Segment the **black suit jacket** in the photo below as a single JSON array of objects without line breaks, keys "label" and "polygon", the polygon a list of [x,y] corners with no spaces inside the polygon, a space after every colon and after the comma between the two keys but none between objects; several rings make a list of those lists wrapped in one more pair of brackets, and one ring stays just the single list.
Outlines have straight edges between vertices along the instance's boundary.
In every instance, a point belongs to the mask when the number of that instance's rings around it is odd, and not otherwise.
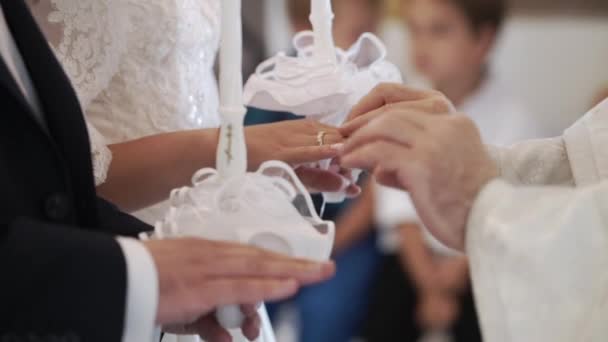
[{"label": "black suit jacket", "polygon": [[16,41],[39,97],[47,125],[43,126],[36,120],[31,109],[8,71],[4,62],[0,60],[0,340],[5,336],[76,336],[81,341],[120,341],[123,329],[127,281],[125,260],[114,235],[134,236],[150,227],[123,213],[97,196],[95,191],[89,141],[79,102],[67,78],[22,0],[0,0],[12,34]]}]

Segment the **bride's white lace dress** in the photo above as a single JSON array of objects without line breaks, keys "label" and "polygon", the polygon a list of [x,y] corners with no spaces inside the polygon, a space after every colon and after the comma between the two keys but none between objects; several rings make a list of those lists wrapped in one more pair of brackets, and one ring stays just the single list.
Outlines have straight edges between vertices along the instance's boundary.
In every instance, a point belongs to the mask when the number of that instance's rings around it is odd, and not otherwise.
[{"label": "bride's white lace dress", "polygon": [[[219,126],[218,97],[213,67],[219,43],[220,0],[29,0],[32,10],[74,85],[86,115],[91,137],[96,181],[98,185],[104,182],[111,162],[111,154],[106,145],[164,132]],[[164,204],[134,213],[140,218],[152,224],[165,213]]]}]

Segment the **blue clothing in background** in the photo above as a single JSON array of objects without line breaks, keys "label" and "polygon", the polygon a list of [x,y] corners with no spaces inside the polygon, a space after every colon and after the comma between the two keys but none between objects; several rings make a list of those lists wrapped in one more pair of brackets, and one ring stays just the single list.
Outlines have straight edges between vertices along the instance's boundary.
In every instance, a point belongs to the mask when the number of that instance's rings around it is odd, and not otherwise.
[{"label": "blue clothing in background", "polygon": [[245,126],[261,124],[270,123],[281,121],[297,119],[298,117],[292,114],[283,112],[275,112],[263,110],[255,108],[247,107],[247,114],[245,118]]},{"label": "blue clothing in background", "polygon": [[368,307],[381,257],[376,247],[376,239],[375,234],[371,233],[365,239],[357,243],[335,258],[337,269],[336,276],[327,282],[314,286],[305,288],[296,296],[295,302],[300,318],[300,330],[298,335],[300,342],[350,342],[355,337],[360,335],[363,321],[367,316]]},{"label": "blue clothing in background", "polygon": [[[350,342],[354,338],[360,335],[364,320],[367,316],[368,308],[376,276],[382,257],[377,247],[375,230],[371,230],[367,237],[355,244],[335,258],[337,269],[335,277],[321,284],[304,288],[292,299],[283,303],[268,304],[268,310],[272,320],[274,319],[282,304],[293,304],[298,313],[299,320],[298,342]],[[348,208],[348,203],[343,204],[328,204],[325,211],[324,219],[333,220],[344,210]],[[321,196],[313,196],[316,205],[320,204]]]}]

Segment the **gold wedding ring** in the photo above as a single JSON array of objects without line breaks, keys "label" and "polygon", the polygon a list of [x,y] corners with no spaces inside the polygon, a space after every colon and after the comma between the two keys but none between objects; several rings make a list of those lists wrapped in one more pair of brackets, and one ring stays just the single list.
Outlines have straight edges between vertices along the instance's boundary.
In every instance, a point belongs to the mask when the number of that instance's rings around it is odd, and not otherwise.
[{"label": "gold wedding ring", "polygon": [[317,135],[317,142],[319,146],[324,146],[325,144],[325,137],[327,134],[327,132],[323,131],[319,131]]}]

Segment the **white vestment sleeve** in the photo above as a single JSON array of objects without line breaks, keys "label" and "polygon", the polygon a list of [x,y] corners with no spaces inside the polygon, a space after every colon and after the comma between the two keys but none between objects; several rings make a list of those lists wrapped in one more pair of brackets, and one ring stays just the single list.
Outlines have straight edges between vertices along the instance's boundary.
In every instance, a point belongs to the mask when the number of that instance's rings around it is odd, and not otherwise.
[{"label": "white vestment sleeve", "polygon": [[608,180],[608,153],[605,153],[608,142],[608,98],[586,114],[571,127],[565,131],[563,137],[528,141],[517,144],[507,148],[488,147],[490,154],[497,163],[501,172],[501,177],[511,183],[518,185],[537,185],[586,186],[596,184],[602,181]]},{"label": "white vestment sleeve", "polygon": [[497,164],[501,173],[501,177],[512,184],[521,185],[559,185],[570,186],[574,185],[574,181],[569,159],[568,153],[564,138],[558,137],[556,138],[532,140],[519,143],[509,147],[500,147],[488,146],[488,151]]},{"label": "white vestment sleeve", "polygon": [[469,220],[467,235],[467,247],[480,320],[485,342],[537,342],[544,341],[559,342],[608,341],[608,245],[608,182],[580,188],[552,187],[517,187],[497,179],[486,186],[476,201]]},{"label": "white vestment sleeve", "polygon": [[144,342],[159,341],[154,339],[157,334],[155,323],[159,295],[158,291],[158,277],[156,267],[153,258],[145,247],[138,241],[134,239],[124,238],[119,238],[118,241],[124,254],[127,266],[127,292],[125,318],[123,337],[123,342],[132,342],[139,341]]}]

